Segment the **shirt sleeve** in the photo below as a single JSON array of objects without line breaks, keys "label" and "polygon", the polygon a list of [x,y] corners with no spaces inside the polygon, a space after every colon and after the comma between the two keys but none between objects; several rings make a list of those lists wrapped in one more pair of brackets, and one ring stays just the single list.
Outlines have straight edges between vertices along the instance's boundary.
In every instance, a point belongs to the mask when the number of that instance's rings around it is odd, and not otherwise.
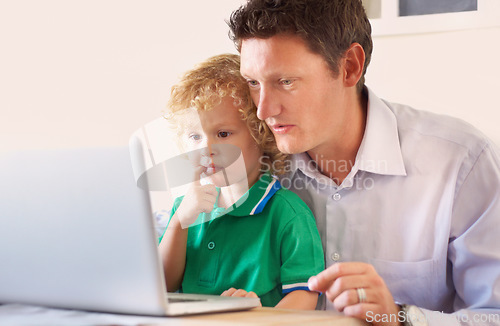
[{"label": "shirt sleeve", "polygon": [[309,291],[307,284],[309,277],[313,276],[324,270],[324,256],[320,237],[311,211],[307,209],[301,209],[294,218],[291,219],[285,226],[281,234],[281,273],[282,293],[288,293],[297,290],[305,290]]},{"label": "shirt sleeve", "polygon": [[163,238],[168,227],[168,225],[172,217],[178,208],[181,202],[182,202],[183,196],[182,196],[175,199],[172,207],[170,211],[165,210],[161,210],[157,212],[155,212],[155,219],[157,220],[161,219],[165,219],[167,214],[169,215],[168,220],[168,221],[165,226],[163,232],[159,238],[158,243],[159,244],[160,244]]},{"label": "shirt sleeve", "polygon": [[458,175],[456,194],[453,210],[448,251],[448,259],[451,264],[451,272],[454,285],[457,294],[453,306],[455,313],[449,315],[426,311],[430,325],[500,325],[500,168],[500,161],[494,148],[486,146],[472,166],[462,176]]}]

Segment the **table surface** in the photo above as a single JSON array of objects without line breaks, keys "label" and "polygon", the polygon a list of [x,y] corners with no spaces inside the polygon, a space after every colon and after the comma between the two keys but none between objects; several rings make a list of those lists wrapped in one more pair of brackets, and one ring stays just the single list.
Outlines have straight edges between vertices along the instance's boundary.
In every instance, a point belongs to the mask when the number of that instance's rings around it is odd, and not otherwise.
[{"label": "table surface", "polygon": [[326,311],[307,311],[280,309],[262,307],[264,308],[256,308],[246,311],[219,313],[171,318],[168,323],[154,324],[155,325],[179,325],[183,326],[200,325],[271,325],[313,325],[356,326],[369,325],[368,323],[354,318],[344,316],[337,313]]}]

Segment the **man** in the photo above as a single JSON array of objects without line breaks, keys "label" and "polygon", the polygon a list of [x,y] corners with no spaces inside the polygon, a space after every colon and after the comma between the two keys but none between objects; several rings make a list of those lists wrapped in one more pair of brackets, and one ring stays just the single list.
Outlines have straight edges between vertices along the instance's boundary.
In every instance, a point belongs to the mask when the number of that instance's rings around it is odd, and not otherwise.
[{"label": "man", "polygon": [[500,161],[495,146],[479,132],[464,122],[383,101],[364,85],[364,76],[372,51],[371,28],[360,0],[251,0],[232,14],[230,21],[231,35],[241,54],[241,72],[247,81],[257,108],[257,116],[271,127],[281,152],[293,154],[290,173],[280,181],[300,196],[313,211],[321,234],[328,268],[309,281],[309,288],[326,293],[326,309],[335,309],[377,325],[432,325],[485,324],[500,325],[500,242],[495,236],[500,233]]}]

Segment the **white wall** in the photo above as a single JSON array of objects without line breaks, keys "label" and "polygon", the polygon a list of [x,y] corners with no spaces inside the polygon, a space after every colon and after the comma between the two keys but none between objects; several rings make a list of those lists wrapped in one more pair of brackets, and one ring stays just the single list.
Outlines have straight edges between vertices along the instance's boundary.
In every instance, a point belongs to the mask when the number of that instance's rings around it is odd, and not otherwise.
[{"label": "white wall", "polygon": [[224,21],[239,4],[239,0],[195,1],[176,1],[154,0],[141,1],[101,0],[71,1],[65,0],[0,0],[0,151],[29,148],[55,148],[126,145],[132,132],[148,122],[160,116],[168,98],[170,89],[180,74],[208,56],[226,52],[237,52],[227,36],[227,26]]},{"label": "white wall", "polygon": [[477,127],[498,144],[500,144],[500,105],[497,99],[500,92],[500,67],[498,56],[500,49],[500,27],[428,34],[381,37],[374,37],[374,52],[366,78],[367,84],[382,97],[390,101],[409,104],[417,108],[454,116],[463,119]]},{"label": "white wall", "polygon": [[[60,0],[0,0],[0,151],[24,148],[44,148],[124,145],[134,130],[159,116],[168,98],[170,88],[180,74],[208,56],[224,52],[236,52],[227,35],[228,29],[224,21],[244,0],[143,1],[103,0],[74,1]],[[410,104],[418,108],[444,113],[463,118],[482,130],[500,144],[500,128],[496,127],[499,116],[499,105],[495,98],[498,93],[500,66],[496,60],[500,47],[500,27],[495,28],[433,34],[411,35],[374,38],[375,50],[367,78],[368,85],[386,99]]]}]

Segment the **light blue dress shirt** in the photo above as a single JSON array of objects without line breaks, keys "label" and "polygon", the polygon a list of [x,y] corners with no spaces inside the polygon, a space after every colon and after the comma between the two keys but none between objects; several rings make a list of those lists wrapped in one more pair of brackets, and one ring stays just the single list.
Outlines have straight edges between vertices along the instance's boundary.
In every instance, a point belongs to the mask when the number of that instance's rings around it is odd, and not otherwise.
[{"label": "light blue dress shirt", "polygon": [[[369,100],[365,133],[353,167],[346,179],[339,185],[320,173],[306,153],[293,155],[291,171],[280,180],[283,186],[289,188],[300,196],[314,213],[323,243],[327,267],[338,262],[358,261],[372,264],[385,281],[396,302],[416,305],[422,308],[428,319],[429,325],[500,325],[500,161],[497,148],[480,132],[465,122],[449,117],[413,109],[407,106],[385,102],[368,89]],[[336,169],[347,168],[347,162],[336,162]],[[328,301],[325,309],[335,309]]]}]

